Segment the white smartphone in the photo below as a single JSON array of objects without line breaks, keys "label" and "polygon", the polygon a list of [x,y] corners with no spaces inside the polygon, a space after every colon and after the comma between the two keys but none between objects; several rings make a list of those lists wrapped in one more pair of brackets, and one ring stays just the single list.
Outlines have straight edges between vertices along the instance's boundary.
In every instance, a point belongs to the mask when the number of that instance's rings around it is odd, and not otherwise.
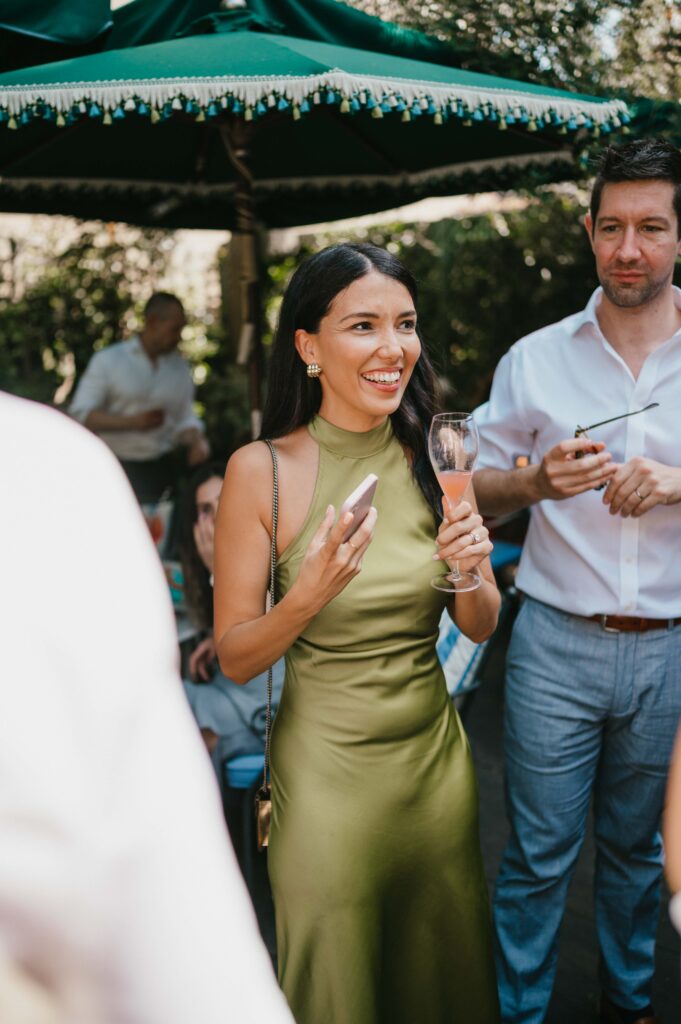
[{"label": "white smartphone", "polygon": [[348,497],[342,504],[339,515],[341,519],[348,511],[352,512],[354,517],[342,538],[342,543],[346,543],[354,534],[369,513],[378,482],[378,477],[374,474],[369,474]]}]

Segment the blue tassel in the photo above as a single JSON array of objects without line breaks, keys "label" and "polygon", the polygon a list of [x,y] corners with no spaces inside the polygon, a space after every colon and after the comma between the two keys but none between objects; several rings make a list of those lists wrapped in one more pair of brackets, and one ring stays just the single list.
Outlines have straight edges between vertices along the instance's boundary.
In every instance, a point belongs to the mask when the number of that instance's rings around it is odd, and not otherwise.
[{"label": "blue tassel", "polygon": [[377,106],[377,102],[372,95],[368,95],[366,102],[367,109],[372,109]]},{"label": "blue tassel", "polygon": [[567,125],[568,130],[569,130],[573,131],[577,129],[577,123],[574,117],[571,117],[568,122]]},{"label": "blue tassel", "polygon": [[121,120],[125,118],[125,113],[120,103],[114,110],[112,114],[113,120]]},{"label": "blue tassel", "polygon": [[261,100],[256,103],[255,111],[259,116],[265,114],[267,108]]},{"label": "blue tassel", "polygon": [[281,96],[277,104],[277,110],[283,111],[289,109],[290,105],[287,99]]},{"label": "blue tassel", "polygon": [[2,124],[6,122],[9,118],[9,117],[8,113],[6,109],[0,109],[0,124]]},{"label": "blue tassel", "polygon": [[353,96],[350,102],[351,112],[357,112],[361,110],[361,105],[359,101],[356,96]]},{"label": "blue tassel", "polygon": [[31,116],[28,109],[24,109],[20,116],[19,121],[23,126],[29,123],[31,119]]},{"label": "blue tassel", "polygon": [[216,117],[219,113],[219,109],[217,105],[214,101],[211,101],[208,106],[206,112],[206,116],[210,118]]},{"label": "blue tassel", "polygon": [[150,112],[149,104],[141,100],[137,106],[137,113],[142,116],[148,116]]},{"label": "blue tassel", "polygon": [[513,114],[509,113],[507,113],[504,119],[506,124],[509,125],[515,124],[516,120],[516,119]]},{"label": "blue tassel", "polygon": [[475,108],[477,109],[473,112],[472,119],[474,121],[479,122],[484,120],[484,112],[479,108]]},{"label": "blue tassel", "polygon": [[335,91],[331,90],[327,93],[326,100],[326,104],[331,105],[336,102],[336,96]]},{"label": "blue tassel", "polygon": [[90,107],[88,113],[90,118],[98,118],[101,116],[102,112],[100,108],[97,104],[93,102]]},{"label": "blue tassel", "polygon": [[310,106],[308,101],[305,97],[302,101],[300,105],[300,113],[308,113],[310,109]]},{"label": "blue tassel", "polygon": [[235,99],[233,105],[233,111],[236,115],[243,112],[243,104],[239,100]]},{"label": "blue tassel", "polygon": [[437,110],[432,100],[429,100],[427,107],[427,113],[431,115],[432,115],[436,114]]}]

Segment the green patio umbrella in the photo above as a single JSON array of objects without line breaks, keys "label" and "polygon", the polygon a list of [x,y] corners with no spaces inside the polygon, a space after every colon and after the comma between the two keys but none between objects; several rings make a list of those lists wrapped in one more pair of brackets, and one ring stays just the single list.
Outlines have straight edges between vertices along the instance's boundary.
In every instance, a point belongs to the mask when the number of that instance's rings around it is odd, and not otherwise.
[{"label": "green patio umbrella", "polygon": [[239,11],[202,19],[188,37],[103,53],[0,76],[0,210],[61,213],[172,227],[230,227],[244,239],[243,281],[248,295],[245,336],[251,337],[252,403],[259,410],[259,307],[252,237],[256,217],[269,227],[309,223],[384,209],[425,196],[494,189],[569,176],[574,174],[573,137],[613,131],[627,118],[625,104],[473,73],[440,65],[277,34],[275,25],[251,12]]},{"label": "green patio umbrella", "polygon": [[103,44],[104,35],[113,25],[109,0],[10,0],[0,2],[0,71],[58,60],[89,52]]}]

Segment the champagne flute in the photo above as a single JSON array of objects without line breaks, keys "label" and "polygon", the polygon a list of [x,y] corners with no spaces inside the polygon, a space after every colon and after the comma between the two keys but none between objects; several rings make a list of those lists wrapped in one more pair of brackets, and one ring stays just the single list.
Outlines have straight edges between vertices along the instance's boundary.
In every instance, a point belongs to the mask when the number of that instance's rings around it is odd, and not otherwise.
[{"label": "champagne flute", "polygon": [[[479,446],[478,431],[471,414],[462,412],[436,414],[433,418],[429,432],[428,445],[430,459],[439,484],[447,499],[449,508],[452,512],[461,501],[464,493],[471,480]],[[476,573],[460,571],[457,562],[448,574],[436,576],[430,582],[434,588],[450,593],[470,591],[479,588],[482,582]]]}]

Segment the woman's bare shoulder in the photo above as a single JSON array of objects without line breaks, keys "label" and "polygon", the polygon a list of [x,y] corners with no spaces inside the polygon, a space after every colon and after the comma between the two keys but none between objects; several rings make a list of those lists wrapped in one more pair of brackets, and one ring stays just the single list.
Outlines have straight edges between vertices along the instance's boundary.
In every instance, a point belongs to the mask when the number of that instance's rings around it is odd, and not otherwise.
[{"label": "woman's bare shoulder", "polygon": [[260,441],[253,441],[237,449],[230,457],[227,466],[227,474],[231,476],[244,476],[254,473],[258,475],[263,474],[267,469],[271,473],[272,462],[270,453],[266,444]]}]

